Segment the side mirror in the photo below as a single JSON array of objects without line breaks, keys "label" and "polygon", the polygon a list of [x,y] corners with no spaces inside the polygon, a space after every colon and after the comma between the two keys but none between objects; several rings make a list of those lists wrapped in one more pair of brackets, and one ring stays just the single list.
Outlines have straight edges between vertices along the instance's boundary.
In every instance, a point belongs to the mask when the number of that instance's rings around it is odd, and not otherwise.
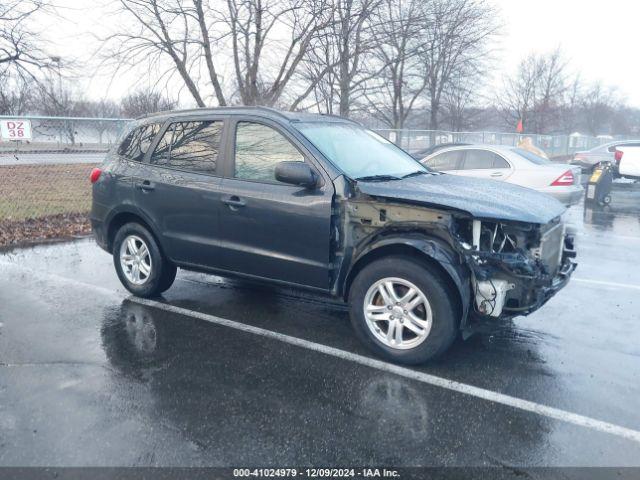
[{"label": "side mirror", "polygon": [[277,164],[275,170],[275,177],[278,181],[289,184],[297,185],[309,188],[315,187],[318,182],[318,176],[314,170],[306,163],[298,161],[282,161]]}]

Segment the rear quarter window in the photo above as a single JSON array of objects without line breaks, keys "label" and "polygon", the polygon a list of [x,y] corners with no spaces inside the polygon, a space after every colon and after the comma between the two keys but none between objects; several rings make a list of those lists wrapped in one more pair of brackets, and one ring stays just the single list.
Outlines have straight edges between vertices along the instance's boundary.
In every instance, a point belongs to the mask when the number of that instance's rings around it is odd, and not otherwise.
[{"label": "rear quarter window", "polygon": [[171,124],[160,139],[150,159],[152,165],[174,168],[195,173],[216,174],[223,127],[223,122],[219,120],[201,121],[177,122]]},{"label": "rear quarter window", "polygon": [[545,165],[552,164],[553,162],[529,151],[519,148],[515,148],[511,150],[531,162],[538,165]]},{"label": "rear quarter window", "polygon": [[134,128],[125,138],[120,145],[117,154],[130,160],[139,162],[142,161],[154,138],[160,130],[160,125],[156,123],[153,123]]}]

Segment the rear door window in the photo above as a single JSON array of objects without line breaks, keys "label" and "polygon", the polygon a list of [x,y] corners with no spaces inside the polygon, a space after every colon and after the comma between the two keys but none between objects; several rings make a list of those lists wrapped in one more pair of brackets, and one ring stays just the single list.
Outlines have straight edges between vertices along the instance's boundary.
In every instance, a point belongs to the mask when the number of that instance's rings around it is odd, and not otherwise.
[{"label": "rear door window", "polygon": [[487,150],[469,149],[466,153],[463,164],[463,170],[480,169],[509,168],[509,164],[501,157],[495,153]]},{"label": "rear door window", "polygon": [[160,129],[160,124],[156,123],[152,123],[135,128],[128,134],[118,148],[118,155],[122,156],[130,160],[139,162],[142,161],[154,138],[158,133]]},{"label": "rear door window", "polygon": [[452,151],[443,152],[429,159],[425,162],[427,166],[437,171],[456,170],[460,168],[460,165],[464,156],[464,150],[454,150]]},{"label": "rear door window", "polygon": [[223,121],[203,121],[177,122],[170,124],[158,143],[150,159],[151,164],[198,173],[213,174],[218,173],[218,160],[222,135]]}]

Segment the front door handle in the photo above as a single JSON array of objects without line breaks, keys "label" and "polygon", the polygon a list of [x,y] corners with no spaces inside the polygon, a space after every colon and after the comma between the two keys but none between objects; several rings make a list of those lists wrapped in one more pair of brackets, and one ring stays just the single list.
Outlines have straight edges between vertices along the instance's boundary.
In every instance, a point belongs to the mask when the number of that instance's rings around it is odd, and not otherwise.
[{"label": "front door handle", "polygon": [[145,181],[139,182],[136,183],[136,188],[137,188],[144,192],[150,192],[154,190],[156,185],[146,179]]},{"label": "front door handle", "polygon": [[494,172],[490,174],[490,176],[495,178],[498,177],[502,177],[503,175],[503,173],[499,172]]},{"label": "front door handle", "polygon": [[233,196],[227,197],[222,199],[222,202],[227,205],[233,210],[237,210],[235,209],[246,206],[246,202],[239,197],[235,195],[231,195]]}]

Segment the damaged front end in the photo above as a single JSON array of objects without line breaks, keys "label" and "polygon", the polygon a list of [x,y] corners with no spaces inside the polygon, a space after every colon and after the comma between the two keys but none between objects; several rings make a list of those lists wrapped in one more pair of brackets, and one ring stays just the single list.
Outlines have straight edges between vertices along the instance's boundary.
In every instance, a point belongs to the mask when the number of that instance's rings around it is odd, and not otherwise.
[{"label": "damaged front end", "polygon": [[[467,330],[469,317],[480,319],[509,318],[534,312],[566,285],[577,265],[571,260],[576,256],[573,235],[569,234],[561,217],[564,207],[554,200],[522,188],[514,192],[514,205],[516,196],[525,200],[528,195],[533,197],[523,210],[512,206],[498,212],[497,202],[476,205],[469,200],[450,201],[444,206],[443,194],[439,195],[440,204],[417,200],[428,195],[415,187],[418,179],[412,179],[411,185],[416,191],[414,200],[397,182],[358,184],[354,187],[339,177],[334,183],[336,187],[336,200],[332,222],[333,237],[332,282],[334,292],[339,296],[347,291],[352,273],[363,259],[377,250],[394,245],[408,246],[434,260],[451,279],[461,299],[461,328]],[[463,198],[465,191],[451,190]],[[425,185],[432,186],[428,178]],[[510,218],[502,219],[501,213]]]},{"label": "damaged front end", "polygon": [[565,286],[577,265],[572,259],[576,257],[573,235],[567,233],[565,224],[558,217],[544,225],[514,222],[503,222],[492,220],[466,219],[458,221],[455,235],[458,241],[458,249],[471,270],[472,292],[474,299],[473,305],[476,316],[508,318],[519,315],[526,315],[538,309],[556,293]]}]

